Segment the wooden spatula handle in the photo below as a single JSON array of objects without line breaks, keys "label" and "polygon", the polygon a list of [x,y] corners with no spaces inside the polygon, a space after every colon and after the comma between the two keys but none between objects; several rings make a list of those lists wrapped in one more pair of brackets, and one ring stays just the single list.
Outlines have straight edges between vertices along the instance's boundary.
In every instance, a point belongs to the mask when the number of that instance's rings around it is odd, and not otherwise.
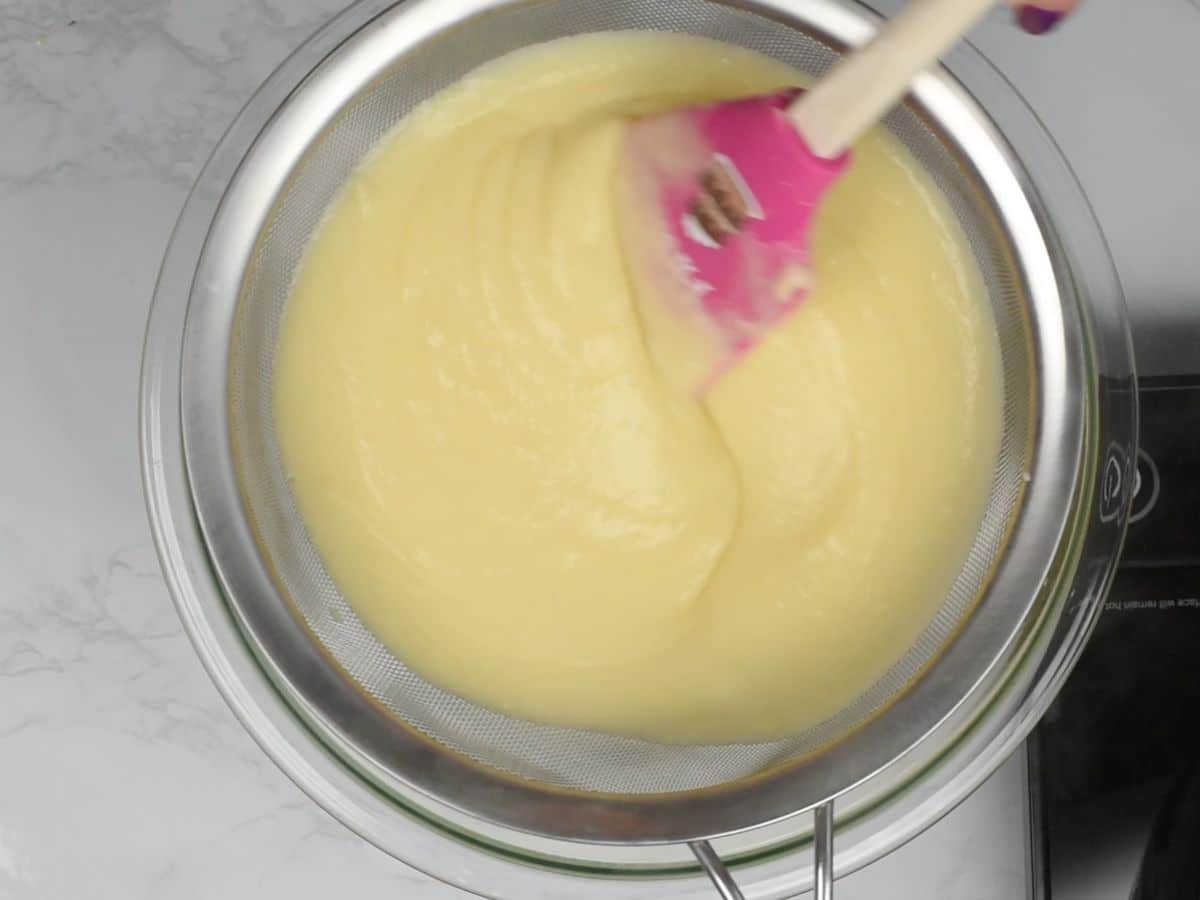
[{"label": "wooden spatula handle", "polygon": [[811,149],[822,157],[833,158],[841,154],[860,135],[883,116],[906,92],[913,78],[937,59],[995,4],[996,0],[909,0],[901,11],[886,23],[869,43],[845,56],[814,87],[799,98],[789,110],[789,115]]}]

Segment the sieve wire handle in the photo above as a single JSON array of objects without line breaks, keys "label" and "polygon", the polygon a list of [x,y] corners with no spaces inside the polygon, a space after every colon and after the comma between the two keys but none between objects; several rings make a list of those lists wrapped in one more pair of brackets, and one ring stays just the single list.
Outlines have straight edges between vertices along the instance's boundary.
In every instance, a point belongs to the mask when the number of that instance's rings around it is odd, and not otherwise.
[{"label": "sieve wire handle", "polygon": [[690,848],[715,886],[722,900],[745,900],[744,896],[734,881],[729,871],[708,841],[696,841],[688,843]]},{"label": "sieve wire handle", "polygon": [[833,803],[830,801],[816,808],[814,824],[814,900],[833,900]]},{"label": "sieve wire handle", "polygon": [[[831,800],[815,809],[814,830],[814,900],[833,900],[833,804]],[[722,900],[746,900],[728,869],[708,841],[695,841],[688,845],[716,888]]]}]

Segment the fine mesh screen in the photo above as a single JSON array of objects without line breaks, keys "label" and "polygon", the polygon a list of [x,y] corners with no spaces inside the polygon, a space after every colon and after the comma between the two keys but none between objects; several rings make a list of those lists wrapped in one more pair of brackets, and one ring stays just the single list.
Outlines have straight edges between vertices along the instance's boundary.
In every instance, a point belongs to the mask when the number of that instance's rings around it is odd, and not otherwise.
[{"label": "fine mesh screen", "polygon": [[1033,360],[1025,302],[1003,231],[967,169],[915,112],[901,108],[886,124],[932,174],[962,223],[986,282],[1001,343],[1005,396],[1002,442],[987,512],[967,561],[936,617],[904,658],[857,701],[817,727],[786,740],[750,746],[662,746],[639,740],[535,725],[483,709],[435,687],[411,672],[372,636],[330,580],[295,508],[277,449],[272,406],[273,358],[288,290],[305,245],[335,192],[376,141],[419,102],[485,61],[528,44],[584,32],[619,29],[678,30],[741,45],[782,60],[813,76],[830,66],[836,54],[815,37],[750,13],[702,0],[674,0],[670,3],[630,3],[623,0],[535,2],[488,14],[479,27],[459,27],[407,56],[363,91],[318,135],[276,202],[245,276],[231,346],[231,430],[244,498],[263,552],[292,606],[349,679],[401,721],[477,761],[527,779],[589,791],[628,793],[688,791],[736,780],[831,745],[888,704],[937,655],[975,605],[1007,540],[1020,504],[1029,457]]}]

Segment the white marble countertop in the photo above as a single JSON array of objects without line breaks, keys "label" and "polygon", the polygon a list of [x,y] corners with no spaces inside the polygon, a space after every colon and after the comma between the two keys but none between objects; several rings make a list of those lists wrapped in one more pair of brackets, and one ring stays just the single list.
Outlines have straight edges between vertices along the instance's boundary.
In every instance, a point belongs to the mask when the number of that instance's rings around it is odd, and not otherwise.
[{"label": "white marble countertop", "polygon": [[[190,900],[222,897],[294,900],[340,896],[442,900],[464,895],[426,879],[358,839],[314,805],[281,774],[243,731],[209,682],[181,629],[159,573],[143,509],[136,445],[136,391],[143,327],[159,260],[189,185],[222,129],[268,71],[344,0],[0,0],[0,510],[0,897],[9,900]],[[842,900],[925,898],[1012,900],[1026,893],[1024,773],[1015,760],[958,810],[908,846],[839,884]]]}]

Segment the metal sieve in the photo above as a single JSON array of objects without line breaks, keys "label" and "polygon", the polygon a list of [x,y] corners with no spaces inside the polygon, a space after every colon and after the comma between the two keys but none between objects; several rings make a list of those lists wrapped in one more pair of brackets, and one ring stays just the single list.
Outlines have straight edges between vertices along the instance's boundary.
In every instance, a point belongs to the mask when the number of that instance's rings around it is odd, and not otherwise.
[{"label": "metal sieve", "polygon": [[[336,191],[379,138],[421,101],[487,60],[532,43],[590,31],[625,29],[682,31],[745,46],[819,76],[846,45],[866,39],[871,23],[858,9],[830,0],[669,0],[458,0],[412,0],[385,8],[323,57],[271,116],[245,154],[221,199],[192,279],[182,346],[180,415],[187,476],[206,551],[242,633],[276,687],[323,742],[380,791],[411,802],[414,795],[487,822],[558,840],[603,844],[689,843],[726,898],[742,896],[708,841],[817,809],[818,885],[827,892],[833,801],[898,759],[949,719],[987,701],[1047,609],[1047,589],[1071,574],[1079,556],[1081,510],[1089,509],[1100,451],[1096,440],[1097,390],[1074,275],[1045,219],[1020,162],[979,105],[946,71],[924,75],[886,125],[930,174],[955,211],[983,274],[1002,352],[1004,396],[1003,431],[989,501],[966,562],[934,618],[904,657],[852,704],[808,731],[764,745],[672,746],[521,721],[478,707],[419,678],[372,636],[330,580],[296,510],[276,446],[271,384],[279,325],[300,255]],[[1127,455],[1120,459],[1108,522],[1124,523]]]}]

